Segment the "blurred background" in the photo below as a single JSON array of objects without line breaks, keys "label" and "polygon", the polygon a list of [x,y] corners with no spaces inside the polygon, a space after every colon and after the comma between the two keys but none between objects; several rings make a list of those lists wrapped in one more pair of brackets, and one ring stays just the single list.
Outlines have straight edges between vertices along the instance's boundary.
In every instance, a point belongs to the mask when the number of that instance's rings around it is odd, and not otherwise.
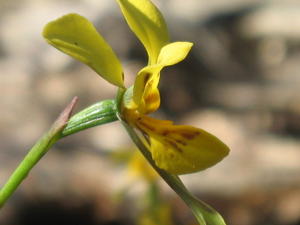
[{"label": "blurred background", "polygon": [[[232,149],[230,155],[216,166],[199,173],[181,176],[185,183],[194,194],[214,207],[223,215],[228,225],[300,225],[300,24],[300,1],[229,0],[155,0],[164,15],[173,40],[184,40],[194,42],[194,47],[185,61],[163,71],[161,83],[162,105],[155,118],[175,120],[179,124],[188,124],[203,128],[216,135]],[[0,186],[4,184],[10,174],[33,144],[50,125],[73,96],[79,96],[78,111],[95,102],[116,96],[116,88],[104,81],[86,66],[59,52],[44,41],[41,34],[44,25],[49,21],[69,12],[77,12],[90,19],[113,48],[123,63],[127,84],[131,85],[137,72],[147,61],[144,49],[128,28],[115,2],[111,0],[0,0]],[[64,139],[55,145],[40,162],[1,211],[0,224],[11,225],[61,225],[96,225],[143,224],[137,221],[143,200],[143,193],[147,188],[147,182],[131,178],[126,162],[121,163],[112,155],[134,151],[129,138],[118,122],[88,130]],[[181,201],[163,182],[159,182],[163,197],[170,206],[171,224],[192,225],[196,223],[190,211]]]}]

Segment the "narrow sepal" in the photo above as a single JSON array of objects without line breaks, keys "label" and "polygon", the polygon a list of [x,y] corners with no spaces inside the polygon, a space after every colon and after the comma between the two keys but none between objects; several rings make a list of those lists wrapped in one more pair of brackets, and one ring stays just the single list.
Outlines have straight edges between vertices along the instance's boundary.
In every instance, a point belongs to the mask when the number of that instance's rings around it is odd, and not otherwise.
[{"label": "narrow sepal", "polygon": [[169,42],[169,36],[166,23],[162,15],[156,6],[149,0],[116,0],[119,4],[123,14],[128,24],[131,29],[142,43],[146,49],[148,54],[149,60],[149,64],[155,64],[161,48]]},{"label": "narrow sepal", "polygon": [[77,14],[72,13],[59,18],[49,23],[44,27],[43,34],[48,43],[61,51],[86,64],[89,66],[102,77],[109,82],[117,86],[122,87],[124,86],[123,81],[123,72],[121,64],[112,49],[104,39],[97,31],[93,24],[85,18]]}]

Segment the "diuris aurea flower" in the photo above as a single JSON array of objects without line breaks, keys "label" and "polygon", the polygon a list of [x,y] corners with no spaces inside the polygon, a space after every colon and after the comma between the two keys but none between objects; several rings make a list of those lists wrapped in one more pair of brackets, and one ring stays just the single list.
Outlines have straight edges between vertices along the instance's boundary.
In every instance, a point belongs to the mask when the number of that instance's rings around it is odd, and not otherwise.
[{"label": "diuris aurea flower", "polygon": [[[139,130],[145,137],[147,146],[157,166],[173,174],[181,174],[190,173],[202,170],[214,165],[224,158],[229,152],[229,148],[221,141],[211,134],[201,129],[190,126],[180,125],[174,125],[172,121],[159,120],[147,116],[158,109],[160,104],[160,96],[158,88],[161,70],[165,67],[176,64],[184,59],[189,52],[193,44],[189,42],[174,42],[170,43],[169,36],[166,24],[160,12],[150,0],[116,0],[129,26],[144,46],[148,55],[148,64],[138,72],[133,86],[128,88],[124,96],[121,113],[122,119],[127,122],[130,126]],[[77,14],[69,14],[47,24],[43,31],[43,35],[49,43],[58,49],[88,65],[103,78],[114,85],[124,89],[124,79],[123,70],[120,62],[116,55],[104,39],[96,30],[92,23],[83,17]]]}]

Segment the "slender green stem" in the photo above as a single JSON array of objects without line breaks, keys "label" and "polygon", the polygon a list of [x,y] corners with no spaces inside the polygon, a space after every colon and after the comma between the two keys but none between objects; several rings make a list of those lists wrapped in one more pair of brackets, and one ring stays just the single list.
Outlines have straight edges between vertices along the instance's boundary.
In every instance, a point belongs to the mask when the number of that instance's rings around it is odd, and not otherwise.
[{"label": "slender green stem", "polygon": [[38,141],[28,153],[16,169],[10,177],[7,182],[0,191],[0,209],[14,192],[21,183],[27,176],[30,171],[37,163],[54,143],[61,137],[61,133],[64,128],[65,127],[74,107],[77,101],[77,97],[76,96],[60,115],[46,134],[41,137]]},{"label": "slender green stem", "polygon": [[51,136],[53,135],[46,134],[38,141],[28,153],[13,173],[10,177],[6,184],[4,185],[0,191],[0,208],[2,207],[7,200],[13,193],[20,184],[27,176],[30,171],[42,157],[47,151],[59,138],[58,136]]},{"label": "slender green stem", "polygon": [[10,177],[7,182],[0,191],[0,209],[7,200],[14,192],[21,183],[26,177],[30,171],[37,163],[54,143],[55,143],[60,139],[64,137],[78,132],[95,126],[100,125],[118,120],[116,113],[116,104],[114,100],[106,100],[95,104],[87,108],[76,114],[70,119],[71,112],[78,98],[74,98],[70,105],[68,106],[57,120],[53,125],[51,129],[33,146]]}]

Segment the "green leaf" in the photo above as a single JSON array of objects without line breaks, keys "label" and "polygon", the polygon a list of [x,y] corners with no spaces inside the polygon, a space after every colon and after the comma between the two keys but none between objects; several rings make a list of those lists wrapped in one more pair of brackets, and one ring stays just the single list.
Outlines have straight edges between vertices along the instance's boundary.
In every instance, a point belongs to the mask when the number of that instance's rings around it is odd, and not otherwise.
[{"label": "green leaf", "polygon": [[161,48],[169,42],[169,36],[166,24],[163,17],[160,12],[154,4],[149,0],[116,0],[119,4],[123,14],[128,24],[131,29],[142,43],[146,49],[149,57],[149,64],[155,64]]},{"label": "green leaf", "polygon": [[92,105],[88,107],[71,117],[62,133],[63,137],[67,136],[92,127],[101,125],[112,122],[118,120],[117,115],[116,103],[115,100],[105,100],[100,102],[99,102]]},{"label": "green leaf", "polygon": [[47,24],[44,28],[43,35],[47,42],[63,52],[88,65],[96,72],[106,80],[111,83],[122,88],[124,86],[123,81],[123,72],[121,64],[119,60],[109,45],[97,31],[91,22],[85,18],[77,14],[68,14]]}]

